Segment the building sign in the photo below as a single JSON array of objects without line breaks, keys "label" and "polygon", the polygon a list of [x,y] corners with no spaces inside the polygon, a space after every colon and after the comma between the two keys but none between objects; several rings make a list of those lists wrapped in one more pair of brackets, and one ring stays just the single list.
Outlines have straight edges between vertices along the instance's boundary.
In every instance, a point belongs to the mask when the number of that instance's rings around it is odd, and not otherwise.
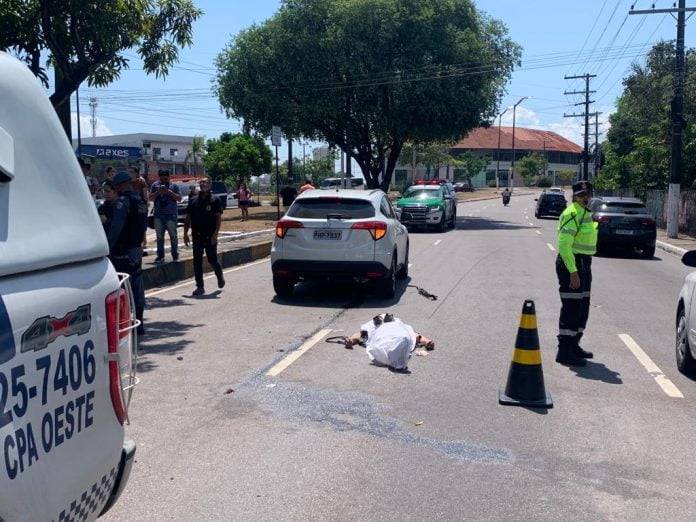
[{"label": "building sign", "polygon": [[96,159],[127,160],[133,160],[141,158],[141,149],[137,147],[111,146],[101,145],[82,145],[80,149],[78,146],[77,154],[86,157],[91,157]]}]

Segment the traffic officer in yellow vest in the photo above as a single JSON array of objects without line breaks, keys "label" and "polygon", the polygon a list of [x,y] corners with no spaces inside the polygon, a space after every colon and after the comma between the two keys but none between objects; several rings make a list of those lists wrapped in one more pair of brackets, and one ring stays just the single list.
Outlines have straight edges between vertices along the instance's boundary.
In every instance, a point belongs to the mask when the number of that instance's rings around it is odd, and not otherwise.
[{"label": "traffic officer in yellow vest", "polygon": [[585,359],[592,358],[593,354],[582,349],[579,344],[584,332],[589,315],[592,274],[591,269],[592,256],[596,253],[597,233],[597,224],[593,222],[589,204],[593,194],[593,185],[587,181],[580,181],[573,184],[573,201],[560,216],[558,230],[558,255],[556,263],[556,271],[558,276],[560,297],[562,303],[559,322],[558,349],[556,361],[567,366],[586,366]]}]

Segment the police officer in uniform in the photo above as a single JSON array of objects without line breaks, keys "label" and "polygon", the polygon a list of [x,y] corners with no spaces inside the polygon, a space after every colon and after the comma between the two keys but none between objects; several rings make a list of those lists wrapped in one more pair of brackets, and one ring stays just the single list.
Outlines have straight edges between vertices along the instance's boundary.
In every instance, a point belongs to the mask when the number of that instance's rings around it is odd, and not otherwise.
[{"label": "police officer in uniform", "polygon": [[138,334],[144,334],[143,315],[145,304],[144,285],[142,275],[142,258],[143,252],[142,245],[143,235],[147,226],[147,204],[140,195],[132,190],[131,177],[128,172],[120,171],[114,177],[112,181],[113,186],[118,194],[118,198],[113,206],[111,221],[107,237],[109,244],[111,261],[117,271],[129,274],[136,308],[136,317],[142,322],[138,328]]},{"label": "police officer in uniform", "polygon": [[211,193],[211,181],[208,177],[200,179],[200,190],[198,195],[192,197],[189,201],[186,213],[186,219],[184,227],[184,242],[187,247],[190,242],[188,232],[190,227],[193,232],[193,262],[196,287],[192,295],[201,295],[205,292],[204,287],[202,260],[204,252],[217,277],[218,288],[223,288],[225,284],[221,266],[217,258],[217,242],[223,210],[219,198]]},{"label": "police officer in uniform", "polygon": [[597,227],[593,221],[589,206],[593,193],[593,185],[587,181],[580,181],[573,184],[573,201],[560,216],[558,230],[558,254],[556,268],[559,284],[559,290],[562,303],[559,322],[558,349],[556,361],[566,366],[586,366],[586,360],[593,357],[592,352],[583,350],[579,344],[584,332],[588,318],[590,306],[590,296],[592,276],[591,269],[592,256],[596,253]]}]

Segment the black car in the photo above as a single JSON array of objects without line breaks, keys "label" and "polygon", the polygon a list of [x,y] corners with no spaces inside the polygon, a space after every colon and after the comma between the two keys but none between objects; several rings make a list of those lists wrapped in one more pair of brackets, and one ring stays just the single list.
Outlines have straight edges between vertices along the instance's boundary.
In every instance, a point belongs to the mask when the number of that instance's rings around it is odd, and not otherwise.
[{"label": "black car", "polygon": [[536,198],[537,203],[535,211],[535,217],[538,218],[545,216],[550,216],[559,217],[563,212],[567,206],[567,202],[563,194],[547,192],[541,194],[537,200]]},{"label": "black car", "polygon": [[630,248],[639,248],[645,258],[652,258],[655,252],[656,238],[656,222],[642,201],[635,198],[601,197],[592,199],[590,206],[593,218],[598,225],[598,239],[597,246],[598,250],[605,250],[611,247]]}]

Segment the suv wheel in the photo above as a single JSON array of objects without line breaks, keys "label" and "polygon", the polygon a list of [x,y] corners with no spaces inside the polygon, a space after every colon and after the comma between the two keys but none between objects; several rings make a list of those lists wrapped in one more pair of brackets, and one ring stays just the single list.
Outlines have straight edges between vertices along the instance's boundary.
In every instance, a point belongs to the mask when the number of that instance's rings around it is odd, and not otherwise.
[{"label": "suv wheel", "polygon": [[392,299],[396,293],[396,283],[397,257],[396,252],[394,252],[391,269],[385,279],[379,282],[379,293],[381,297]]},{"label": "suv wheel", "polygon": [[655,251],[655,246],[648,246],[650,247],[645,247],[642,249],[642,253],[643,257],[647,259],[651,259],[654,257]]},{"label": "suv wheel", "polygon": [[692,355],[688,340],[688,334],[686,324],[684,308],[680,309],[677,321],[676,334],[676,358],[678,370],[689,377],[696,377],[696,362]]},{"label": "suv wheel", "polygon": [[275,292],[277,296],[282,297],[290,297],[292,294],[296,282],[291,279],[275,276],[273,276],[273,287]]},{"label": "suv wheel", "polygon": [[456,207],[453,211],[450,223],[449,224],[449,228],[450,228],[454,229],[456,225]]},{"label": "suv wheel", "polygon": [[404,263],[400,270],[397,273],[397,278],[401,280],[406,278],[408,277],[409,265],[409,246],[407,243],[406,253]]}]

